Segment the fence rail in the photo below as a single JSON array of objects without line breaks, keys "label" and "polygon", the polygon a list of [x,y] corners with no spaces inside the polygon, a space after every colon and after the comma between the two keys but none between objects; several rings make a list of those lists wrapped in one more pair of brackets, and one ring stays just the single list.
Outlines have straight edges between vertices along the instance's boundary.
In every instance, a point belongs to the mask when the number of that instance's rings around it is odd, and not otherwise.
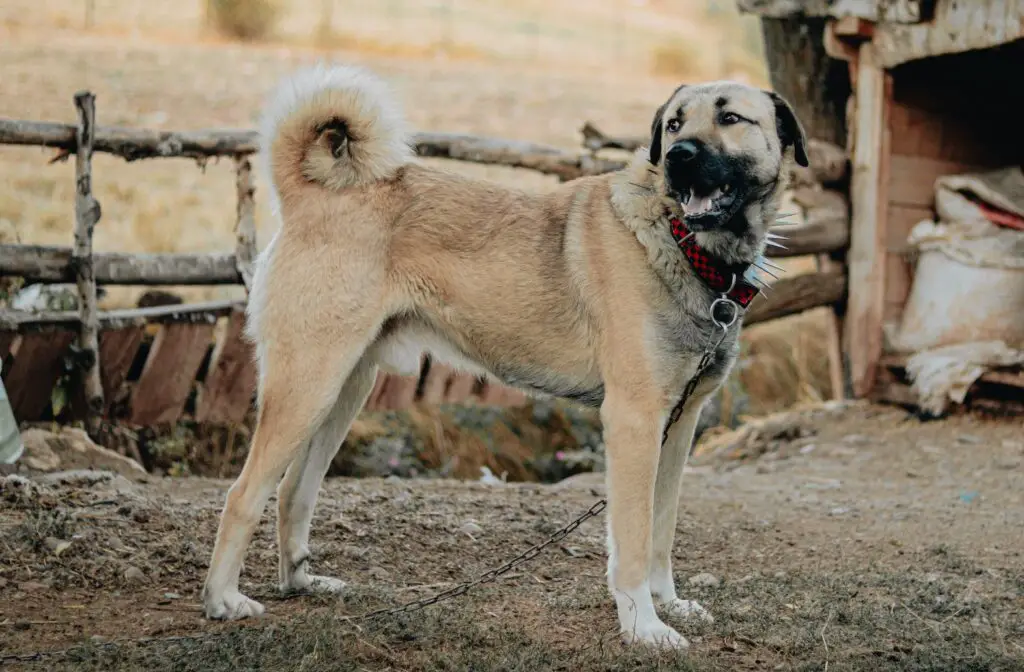
[{"label": "fence rail", "polygon": [[[0,309],[0,358],[5,382],[19,421],[46,418],[53,389],[71,379],[72,417],[86,419],[90,428],[115,415],[139,426],[175,421],[187,412],[199,421],[238,423],[250,409],[257,379],[251,344],[244,337],[244,301],[222,301],[110,311],[96,310],[96,285],[237,285],[249,288],[256,250],[255,191],[250,155],[258,151],[257,134],[247,130],[162,131],[95,126],[92,94],[81,92],[74,97],[80,120],[77,125],[0,118],[0,144],[49,147],[57,151],[54,161],[76,156],[76,222],[74,246],[0,245],[0,276],[16,276],[32,283],[76,283],[79,309],[71,311],[29,312]],[[91,191],[92,156],[99,151],[131,161],[154,158],[185,158],[200,161],[226,156],[235,162],[237,211],[235,251],[198,254],[146,254],[92,251],[92,234],[102,212]],[[545,145],[463,134],[419,133],[411,138],[418,155],[532,170],[567,180],[623,168],[626,161],[597,155],[601,149],[636,149],[645,139],[609,138],[588,123],[583,129],[584,151],[572,152]],[[849,207],[843,192],[822,187],[843,182],[849,169],[843,151],[826,143],[810,143],[811,169],[796,169],[790,178],[797,188],[793,197],[804,213],[804,224],[779,227],[788,236],[787,249],[771,248],[772,256],[827,255],[845,250],[849,243]],[[522,393],[425,360],[419,377],[380,375],[366,408],[403,408],[415,402],[460,402],[474,398],[494,404],[522,404]],[[842,264],[830,264],[811,274],[778,280],[767,300],[759,299],[745,316],[746,325],[841,302],[846,294],[846,272]]]}]

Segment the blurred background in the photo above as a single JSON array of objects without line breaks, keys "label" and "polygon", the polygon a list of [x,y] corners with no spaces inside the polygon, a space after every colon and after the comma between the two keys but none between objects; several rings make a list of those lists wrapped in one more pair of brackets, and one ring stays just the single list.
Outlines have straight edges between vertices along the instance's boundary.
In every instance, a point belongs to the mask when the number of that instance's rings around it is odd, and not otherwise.
[{"label": "blurred background", "polygon": [[[767,87],[759,20],[738,13],[732,0],[187,0],[161,3],[126,0],[4,0],[0,7],[0,117],[74,122],[73,93],[86,88],[97,94],[97,123],[161,129],[252,128],[264,97],[279,77],[301,64],[325,58],[364,64],[392,82],[417,130],[460,132],[539,142],[579,151],[581,125],[589,120],[611,136],[646,135],[654,110],[679,83],[729,77]],[[97,250],[155,252],[227,251],[234,248],[234,171],[229,161],[199,166],[188,160],[126,162],[106,155],[94,157],[94,191],[104,210],[95,237]],[[730,412],[763,412],[826,396],[828,381],[822,309],[750,329],[745,336],[745,357],[736,371]],[[74,184],[72,163],[48,164],[53,153],[38,148],[0,147],[0,241],[68,245],[72,241]],[[552,189],[556,179],[527,171],[448,162],[443,167],[530,189]],[[266,212],[265,184],[257,182],[258,241],[265,245],[275,225]],[[134,304],[139,290],[112,286],[103,301],[106,308]],[[186,300],[233,297],[239,288],[182,288]],[[789,261],[790,275],[812,265]]]}]

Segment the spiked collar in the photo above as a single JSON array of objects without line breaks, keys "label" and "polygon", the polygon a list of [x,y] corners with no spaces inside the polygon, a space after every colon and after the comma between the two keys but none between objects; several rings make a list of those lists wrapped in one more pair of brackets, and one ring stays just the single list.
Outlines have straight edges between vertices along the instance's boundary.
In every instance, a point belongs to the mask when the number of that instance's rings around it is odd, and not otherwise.
[{"label": "spiked collar", "polygon": [[729,264],[700,246],[696,239],[695,233],[688,230],[681,218],[668,214],[672,236],[694,271],[711,290],[722,295],[745,309],[761,291],[745,278],[752,264]]}]

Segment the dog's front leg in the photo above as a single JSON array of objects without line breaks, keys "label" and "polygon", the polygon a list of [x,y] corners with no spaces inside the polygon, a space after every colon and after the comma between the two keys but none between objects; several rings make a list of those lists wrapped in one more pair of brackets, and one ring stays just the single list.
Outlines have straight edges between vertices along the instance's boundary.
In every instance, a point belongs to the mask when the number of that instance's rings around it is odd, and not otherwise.
[{"label": "dog's front leg", "polygon": [[689,643],[674,630],[661,621],[655,611],[649,578],[652,550],[652,535],[654,496],[660,448],[659,441],[664,412],[653,394],[647,403],[630,394],[617,394],[610,389],[601,410],[607,458],[607,478],[609,498],[608,563],[609,587],[616,602],[621,631],[627,641],[685,648]]},{"label": "dog's front leg", "polygon": [[650,573],[650,586],[655,601],[664,613],[680,618],[696,617],[711,622],[712,618],[698,602],[678,598],[672,572],[672,552],[678,514],[681,482],[691,449],[697,424],[707,396],[695,397],[687,403],[681,416],[670,430],[665,444],[662,448],[658,465],[654,509],[653,548]]}]

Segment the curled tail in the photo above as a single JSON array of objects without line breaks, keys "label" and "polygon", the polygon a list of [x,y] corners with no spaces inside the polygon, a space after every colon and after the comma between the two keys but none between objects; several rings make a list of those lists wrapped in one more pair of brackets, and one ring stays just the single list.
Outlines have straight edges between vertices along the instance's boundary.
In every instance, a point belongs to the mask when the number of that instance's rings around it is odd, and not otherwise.
[{"label": "curled tail", "polygon": [[412,157],[409,135],[400,107],[386,84],[368,71],[354,66],[322,64],[298,70],[279,83],[264,110],[260,131],[261,150],[267,162],[275,191],[281,194],[288,193],[290,185],[313,182],[334,190],[370,183],[388,178]]}]

